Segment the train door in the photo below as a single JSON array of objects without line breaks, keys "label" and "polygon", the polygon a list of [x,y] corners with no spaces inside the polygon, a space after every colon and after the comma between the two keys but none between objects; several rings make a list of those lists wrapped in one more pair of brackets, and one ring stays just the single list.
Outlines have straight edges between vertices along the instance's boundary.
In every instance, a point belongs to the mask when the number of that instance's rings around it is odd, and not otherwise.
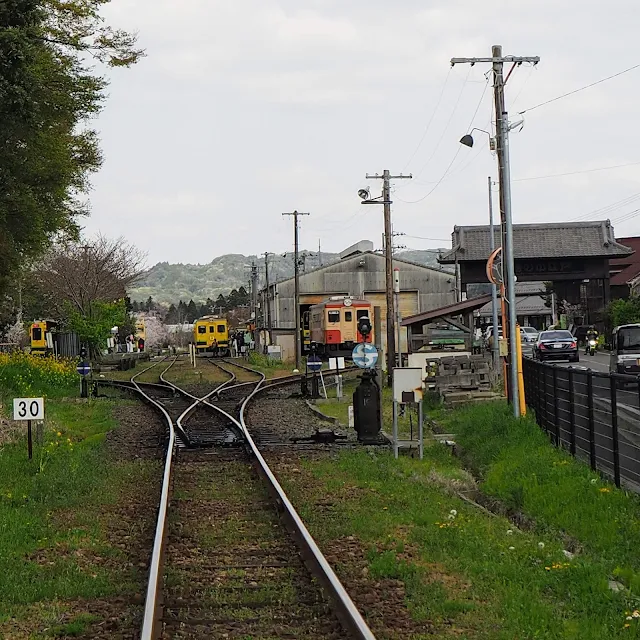
[{"label": "train door", "polygon": [[357,342],[357,327],[356,323],[355,310],[349,307],[342,308],[342,341],[346,343],[353,343]]}]

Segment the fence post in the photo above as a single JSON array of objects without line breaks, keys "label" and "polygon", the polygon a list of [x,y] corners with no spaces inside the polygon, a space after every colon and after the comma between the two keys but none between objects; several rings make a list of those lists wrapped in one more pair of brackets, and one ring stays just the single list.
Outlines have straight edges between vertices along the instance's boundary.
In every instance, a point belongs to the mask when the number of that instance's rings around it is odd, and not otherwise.
[{"label": "fence post", "polygon": [[573,383],[574,385],[573,374],[574,372],[572,367],[568,367],[569,400],[569,408],[570,430],[570,452],[572,456],[575,456],[576,451],[575,430],[575,400]]},{"label": "fence post", "polygon": [[612,375],[609,376],[610,384],[610,390],[612,425],[613,448],[614,468],[614,480],[617,487],[620,488],[620,464],[619,451],[618,428],[617,401],[617,379]]},{"label": "fence post", "polygon": [[593,371],[589,368],[587,371],[587,388],[588,410],[589,431],[590,453],[590,465],[594,472],[597,468],[596,460],[595,437],[594,405],[593,400]]},{"label": "fence post", "polygon": [[557,365],[553,365],[553,386],[554,428],[554,432],[555,442],[556,446],[560,447],[560,432],[558,416],[558,404],[557,377]]}]

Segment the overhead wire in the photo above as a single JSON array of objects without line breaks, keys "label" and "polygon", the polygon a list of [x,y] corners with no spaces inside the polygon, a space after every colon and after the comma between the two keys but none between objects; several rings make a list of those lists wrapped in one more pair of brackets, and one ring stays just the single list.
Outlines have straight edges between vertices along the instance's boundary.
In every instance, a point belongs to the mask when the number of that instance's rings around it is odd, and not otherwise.
[{"label": "overhead wire", "polygon": [[[440,178],[426,195],[414,201],[409,201],[398,198],[403,202],[409,204],[415,204],[424,200],[430,196],[444,180],[455,161],[462,150],[462,146],[458,145],[456,152]],[[469,124],[466,130],[471,130],[474,121],[484,98],[489,82],[489,75],[487,75],[484,88]]]},{"label": "overhead wire", "polygon": [[633,66],[589,84],[582,87],[563,94],[528,108],[519,112],[521,115],[525,113],[565,98],[612,79],[620,76],[624,74],[640,67],[640,63]]},{"label": "overhead wire", "polygon": [[431,154],[419,171],[414,175],[419,176],[429,164],[435,155],[441,143],[456,112],[465,88],[468,83],[468,79],[472,69],[472,67],[470,66],[457,98],[457,99],[438,141]]},{"label": "overhead wire", "polygon": [[426,127],[422,135],[418,144],[408,160],[405,164],[402,170],[403,174],[409,165],[413,160],[425,139],[429,131],[441,102],[452,71],[452,67],[449,67],[449,69],[442,87],[437,101],[429,119]]},{"label": "overhead wire", "polygon": [[635,162],[608,166],[574,171],[555,174],[551,174],[540,176],[534,176],[519,178],[514,178],[512,182],[517,182],[538,180],[582,174],[610,170],[632,166],[640,165],[640,160]]},{"label": "overhead wire", "polygon": [[584,220],[594,216],[601,216],[606,215],[639,199],[640,199],[640,192],[639,192],[620,200],[600,208],[578,216],[569,220],[572,221]]}]

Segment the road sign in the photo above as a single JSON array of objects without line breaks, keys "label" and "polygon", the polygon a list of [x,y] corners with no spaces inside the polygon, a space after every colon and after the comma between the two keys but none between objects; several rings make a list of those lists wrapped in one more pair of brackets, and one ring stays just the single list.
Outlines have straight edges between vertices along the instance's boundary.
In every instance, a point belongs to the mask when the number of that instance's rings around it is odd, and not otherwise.
[{"label": "road sign", "polygon": [[320,371],[322,367],[322,362],[320,358],[316,355],[310,355],[307,361],[307,367],[310,371],[315,372]]},{"label": "road sign", "polygon": [[344,357],[339,357],[335,358],[329,358],[329,370],[340,370],[345,369],[345,362]]},{"label": "road sign", "polygon": [[356,346],[353,351],[352,354],[353,361],[358,367],[366,369],[373,368],[378,360],[378,352],[375,346],[369,343],[361,343]]},{"label": "road sign", "polygon": [[78,365],[76,369],[79,374],[83,376],[85,376],[91,373],[91,367],[89,363],[83,362]]},{"label": "road sign", "polygon": [[13,420],[19,421],[44,420],[44,398],[15,398],[13,404]]}]

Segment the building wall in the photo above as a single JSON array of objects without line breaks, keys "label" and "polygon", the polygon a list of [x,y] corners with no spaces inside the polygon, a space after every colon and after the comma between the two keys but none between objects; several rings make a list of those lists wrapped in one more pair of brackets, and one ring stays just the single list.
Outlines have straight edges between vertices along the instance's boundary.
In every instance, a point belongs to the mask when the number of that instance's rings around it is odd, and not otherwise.
[{"label": "building wall", "polygon": [[[382,317],[386,319],[385,289],[386,285],[384,257],[378,254],[364,253],[300,276],[300,305],[318,303],[333,295],[350,295],[354,297],[375,298],[375,304],[380,304]],[[453,274],[394,260],[394,266],[400,269],[401,308],[408,312],[417,313],[440,307],[455,302],[455,278]],[[271,286],[270,291],[269,308],[272,326],[283,329],[295,327],[294,291],[295,285],[293,278]],[[267,295],[263,290],[261,297],[263,306],[267,304]],[[383,329],[383,343],[386,342],[386,333]],[[402,341],[404,348],[406,339]]]}]

